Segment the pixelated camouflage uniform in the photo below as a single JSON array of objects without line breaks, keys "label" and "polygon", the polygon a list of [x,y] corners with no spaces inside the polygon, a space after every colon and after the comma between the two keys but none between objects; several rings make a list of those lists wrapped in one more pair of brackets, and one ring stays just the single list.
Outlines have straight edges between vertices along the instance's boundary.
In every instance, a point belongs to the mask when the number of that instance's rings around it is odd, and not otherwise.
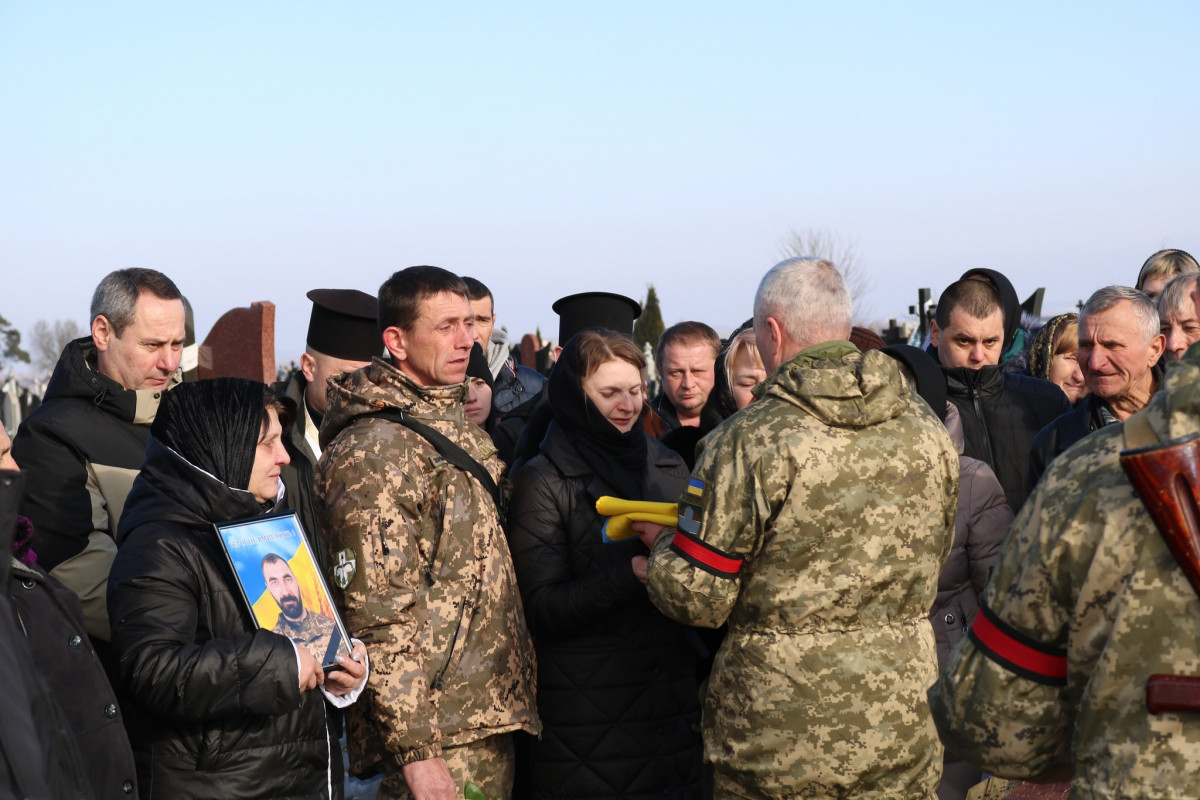
[{"label": "pixelated camouflage uniform", "polygon": [[281,612],[272,631],[306,646],[315,658],[322,659],[335,625],[333,619],[323,614],[308,609],[303,620],[294,621]]},{"label": "pixelated camouflage uniform", "polygon": [[[1145,703],[1145,682],[1152,673],[1200,675],[1200,603],[1119,464],[1119,453],[1125,447],[1123,425],[1098,430],[1055,460],[1014,522],[983,597],[984,606],[971,631],[952,652],[947,671],[930,692],[930,703],[943,738],[962,756],[1003,777],[1022,778],[1051,773],[1073,764],[1071,799],[1200,797],[1200,715],[1193,713],[1150,714]],[[1165,389],[1154,396],[1144,414],[1161,442],[1200,431],[1200,363],[1183,361],[1168,370]]]},{"label": "pixelated camouflage uniform", "polygon": [[927,617],[952,540],[959,472],[956,450],[940,421],[904,383],[892,359],[876,351],[863,355],[847,342],[833,342],[806,349],[781,367],[765,386],[760,400],[726,421],[707,437],[692,480],[704,487],[686,490],[681,499],[679,528],[666,528],[657,540],[650,563],[649,589],[654,602],[666,614],[686,623],[714,627],[728,620],[729,630],[716,659],[704,706],[705,757],[716,765],[718,796],[935,798],[943,754],[923,695],[937,673],[935,642]]},{"label": "pixelated camouflage uniform", "polygon": [[[372,672],[363,695],[347,711],[352,770],[361,775],[381,767],[390,773],[406,763],[440,756],[441,749],[520,729],[537,733],[535,663],[511,559],[494,501],[474,476],[450,465],[420,434],[388,420],[359,418],[384,408],[400,409],[454,441],[498,479],[502,466],[487,435],[462,415],[463,385],[422,387],[379,358],[370,367],[333,379],[321,434],[323,453],[316,470],[316,492],[334,568],[327,575],[350,634],[367,645]],[[355,565],[349,582],[346,562]]]}]

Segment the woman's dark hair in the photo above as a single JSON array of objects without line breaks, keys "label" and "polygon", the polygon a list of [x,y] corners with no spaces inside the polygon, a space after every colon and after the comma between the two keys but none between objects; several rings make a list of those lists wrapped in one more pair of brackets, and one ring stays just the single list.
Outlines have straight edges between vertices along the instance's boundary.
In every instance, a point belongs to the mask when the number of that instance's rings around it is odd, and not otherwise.
[{"label": "woman's dark hair", "polygon": [[218,378],[182,384],[165,393],[151,429],[152,436],[178,453],[190,463],[210,474],[231,488],[244,489],[248,486],[257,446],[269,421],[269,410],[274,408],[285,432],[290,429],[296,410],[293,402],[261,383],[241,378]]}]

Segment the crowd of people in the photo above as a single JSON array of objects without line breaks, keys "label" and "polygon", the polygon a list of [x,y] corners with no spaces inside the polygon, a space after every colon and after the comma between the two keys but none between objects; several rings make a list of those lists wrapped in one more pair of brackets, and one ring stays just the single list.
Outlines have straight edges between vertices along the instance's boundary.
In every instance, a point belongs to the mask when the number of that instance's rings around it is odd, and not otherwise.
[{"label": "crowd of people", "polygon": [[[1098,287],[1078,312],[1041,320],[1023,317],[1014,286],[997,270],[971,269],[940,293],[925,347],[894,343],[852,324],[848,287],[831,262],[791,258],[766,271],[745,324],[724,338],[700,320],[667,327],[653,352],[662,393],[648,397],[647,357],[631,338],[637,302],[598,291],[559,299],[559,343],[548,375],[516,363],[486,284],[430,265],[399,270],[373,295],[350,289],[316,289],[300,369],[273,387],[240,378],[182,381],[185,298],[171,279],[151,269],[116,270],[94,292],[90,333],[65,347],[42,403],[10,440],[0,431],[0,533],[11,548],[1,622],[4,723],[0,728],[0,785],[15,796],[57,798],[462,798],[966,798],[989,777],[1070,782],[1071,798],[1199,796],[1200,551],[1188,559],[1189,525],[1198,498],[1187,465],[1200,463],[1200,362],[1186,356],[1200,338],[1200,265],[1183,250],[1163,250],[1146,260],[1133,286]],[[260,626],[218,526],[286,516],[303,530],[319,579],[273,551],[255,563],[274,622]],[[340,635],[321,600],[332,601],[351,640],[336,657],[321,644]],[[604,497],[631,508],[624,533],[596,505]]]}]

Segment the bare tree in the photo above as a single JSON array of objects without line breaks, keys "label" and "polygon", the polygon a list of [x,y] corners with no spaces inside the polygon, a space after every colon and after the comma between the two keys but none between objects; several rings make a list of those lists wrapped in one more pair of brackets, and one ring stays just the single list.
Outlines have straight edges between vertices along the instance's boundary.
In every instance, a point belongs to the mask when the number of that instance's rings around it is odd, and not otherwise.
[{"label": "bare tree", "polygon": [[47,371],[53,369],[66,345],[71,341],[84,335],[75,320],[56,320],[52,325],[44,320],[39,320],[34,324],[31,335],[31,342],[34,358],[34,365],[38,370]]},{"label": "bare tree", "polygon": [[854,323],[866,325],[874,310],[865,303],[865,297],[873,287],[873,281],[858,254],[856,240],[827,228],[793,228],[781,242],[779,251],[781,259],[810,256],[833,262],[848,284],[853,304],[852,313]]}]

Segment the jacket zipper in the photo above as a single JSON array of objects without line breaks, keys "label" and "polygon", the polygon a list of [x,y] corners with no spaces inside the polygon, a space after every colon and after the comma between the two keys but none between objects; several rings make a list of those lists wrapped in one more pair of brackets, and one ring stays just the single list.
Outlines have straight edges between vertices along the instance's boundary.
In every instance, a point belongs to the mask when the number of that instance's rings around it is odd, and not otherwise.
[{"label": "jacket zipper", "polygon": [[990,434],[979,399],[981,395],[977,387],[971,387],[970,394],[975,412],[983,432],[983,440],[986,453],[986,462],[995,469],[995,462],[991,445]]},{"label": "jacket zipper", "polygon": [[452,659],[462,627],[462,623],[468,606],[468,601],[463,600],[461,605],[460,614],[447,652],[443,663],[436,675],[434,681],[434,688],[440,692],[443,688],[444,682],[444,676]]}]

